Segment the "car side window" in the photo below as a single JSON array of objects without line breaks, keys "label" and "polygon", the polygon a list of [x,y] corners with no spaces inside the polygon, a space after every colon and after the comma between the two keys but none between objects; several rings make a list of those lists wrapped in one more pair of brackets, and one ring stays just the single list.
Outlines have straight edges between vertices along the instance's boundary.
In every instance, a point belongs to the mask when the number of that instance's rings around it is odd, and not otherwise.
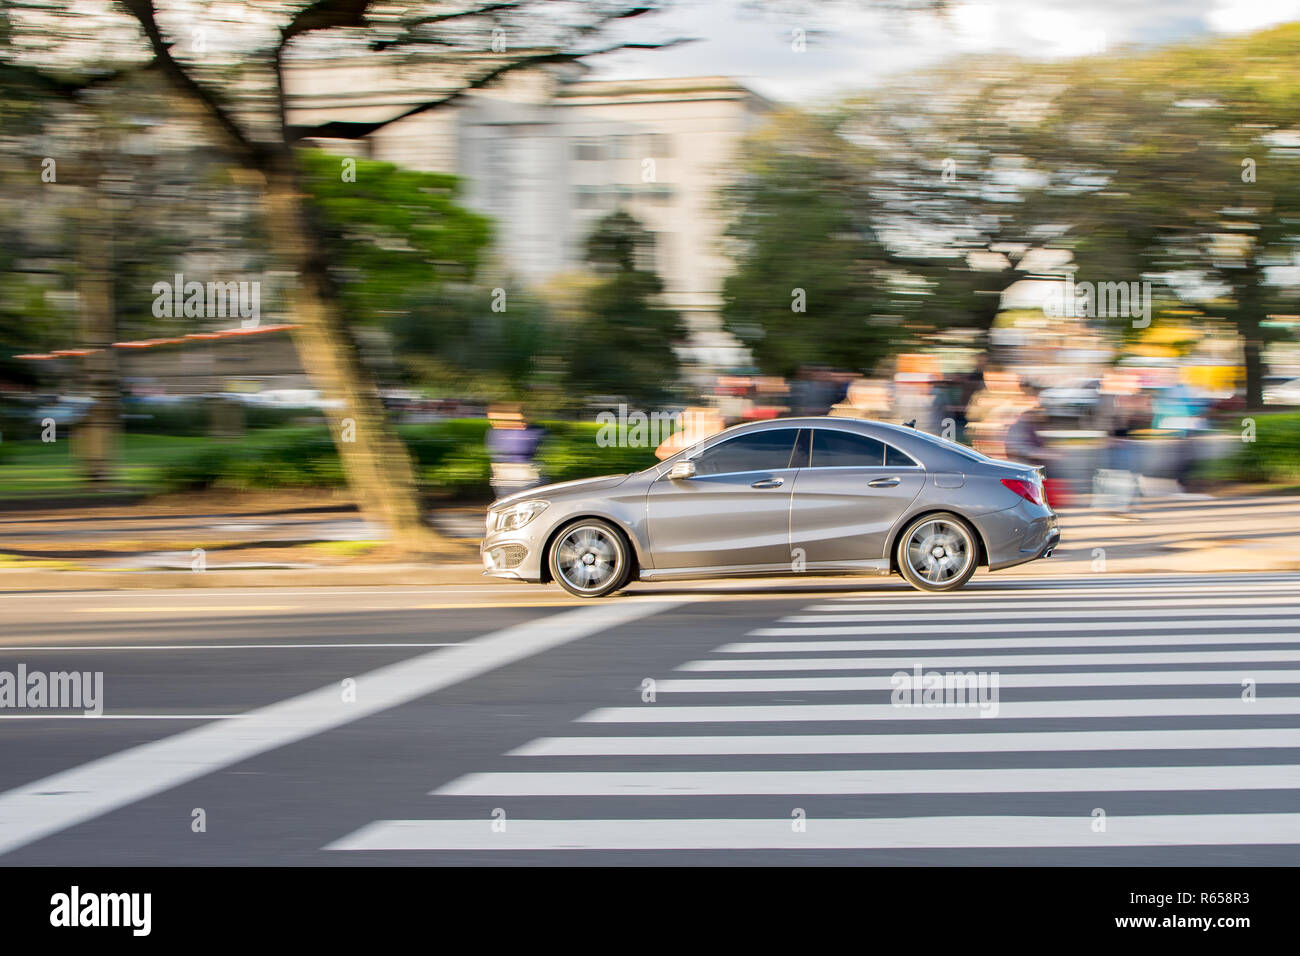
[{"label": "car side window", "polygon": [[885,462],[885,445],[876,439],[841,431],[826,429],[814,429],[812,445],[811,468],[840,467],[882,467]]},{"label": "car side window", "polygon": [[808,466],[810,458],[810,450],[812,433],[811,429],[800,429],[797,438],[794,451],[790,461],[790,468],[802,468]]},{"label": "car side window", "polygon": [[889,445],[885,445],[885,463],[886,467],[917,467],[917,462],[907,454]]},{"label": "car side window", "polygon": [[738,436],[713,446],[695,460],[697,475],[704,476],[741,472],[777,470],[790,468],[799,429],[775,429]]}]

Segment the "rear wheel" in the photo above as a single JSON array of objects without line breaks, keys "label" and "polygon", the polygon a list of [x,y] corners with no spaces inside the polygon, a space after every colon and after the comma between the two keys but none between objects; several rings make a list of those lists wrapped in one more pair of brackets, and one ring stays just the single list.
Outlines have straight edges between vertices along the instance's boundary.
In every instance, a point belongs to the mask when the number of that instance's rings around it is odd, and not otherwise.
[{"label": "rear wheel", "polygon": [[575,523],[562,530],[552,543],[548,557],[551,576],[568,592],[577,596],[591,598],[604,596],[625,586],[631,573],[631,563],[628,545],[621,532],[606,522],[596,519],[587,519]]},{"label": "rear wheel", "polygon": [[974,532],[966,521],[950,513],[940,513],[920,517],[908,525],[898,540],[896,559],[901,574],[914,588],[930,591],[945,591],[960,588],[972,577],[977,565],[978,550]]}]

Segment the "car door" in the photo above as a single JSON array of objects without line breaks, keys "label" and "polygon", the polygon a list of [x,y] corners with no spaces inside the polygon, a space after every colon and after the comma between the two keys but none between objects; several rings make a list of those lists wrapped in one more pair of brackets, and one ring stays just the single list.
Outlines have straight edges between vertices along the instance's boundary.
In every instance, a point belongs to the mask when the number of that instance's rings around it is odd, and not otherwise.
[{"label": "car door", "polygon": [[925,470],[914,460],[893,446],[861,433],[831,428],[814,428],[809,463],[796,475],[791,512],[791,548],[800,549],[808,570],[833,566],[888,568],[888,538],[893,527],[924,486]]},{"label": "car door", "polygon": [[695,477],[674,479],[664,474],[651,485],[647,500],[648,533],[655,571],[679,569],[775,566],[790,567],[789,530],[790,500],[800,462],[799,428],[776,428],[743,433],[713,445],[693,459],[696,469]]}]

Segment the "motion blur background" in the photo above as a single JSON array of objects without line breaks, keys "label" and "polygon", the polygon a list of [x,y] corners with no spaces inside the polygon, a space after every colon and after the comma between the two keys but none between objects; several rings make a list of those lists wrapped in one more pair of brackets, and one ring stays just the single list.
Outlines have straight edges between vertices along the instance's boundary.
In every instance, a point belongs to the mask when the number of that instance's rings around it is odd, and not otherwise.
[{"label": "motion blur background", "polygon": [[[4,3],[0,27],[0,507],[27,510],[71,504],[128,508],[159,495],[182,510],[221,496],[289,493],[358,507],[381,528],[403,522],[393,499],[411,496],[422,514],[454,514],[515,486],[642,468],[681,444],[738,421],[795,414],[838,414],[907,422],[999,456],[1045,464],[1053,502],[1129,510],[1149,496],[1249,494],[1300,487],[1300,27],[1289,2],[1083,3],[675,3],[642,14],[620,4],[529,4],[436,22],[429,16],[474,6],[392,3],[362,19],[309,23],[315,3],[159,3]],[[403,548],[436,551],[438,534]]]}]

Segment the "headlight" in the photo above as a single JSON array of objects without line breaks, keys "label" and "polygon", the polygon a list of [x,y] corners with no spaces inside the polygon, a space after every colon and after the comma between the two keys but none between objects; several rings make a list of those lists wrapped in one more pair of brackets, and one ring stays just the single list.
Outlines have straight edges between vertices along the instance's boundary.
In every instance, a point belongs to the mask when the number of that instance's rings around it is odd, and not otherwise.
[{"label": "headlight", "polygon": [[521,503],[508,507],[500,511],[494,512],[489,515],[489,530],[499,532],[514,531],[523,527],[548,507],[548,502],[535,500]]}]

